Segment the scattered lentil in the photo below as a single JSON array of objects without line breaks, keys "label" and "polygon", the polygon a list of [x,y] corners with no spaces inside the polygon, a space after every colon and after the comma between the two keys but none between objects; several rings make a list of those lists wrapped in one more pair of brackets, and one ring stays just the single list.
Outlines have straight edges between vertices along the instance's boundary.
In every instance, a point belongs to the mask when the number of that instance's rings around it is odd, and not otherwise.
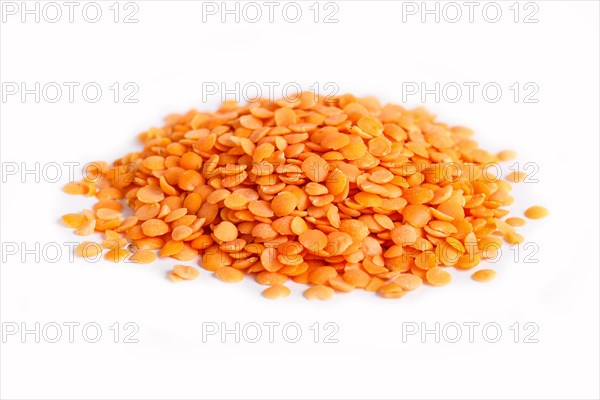
[{"label": "scattered lentil", "polygon": [[173,269],[173,273],[177,275],[179,277],[185,280],[193,280],[199,277],[199,271],[195,268],[190,266],[184,265],[174,265]]},{"label": "scattered lentil", "polygon": [[78,214],[70,213],[72,214],[66,214],[62,216],[62,221],[68,226],[72,228],[79,228],[86,220],[85,216]]},{"label": "scattered lentil", "polygon": [[378,293],[382,296],[380,297],[389,298],[398,298],[402,297],[406,294],[402,288],[401,285],[394,283],[384,284],[380,289],[379,287]]},{"label": "scattered lentil", "polygon": [[306,299],[311,300],[330,300],[334,295],[334,290],[330,287],[322,285],[316,285],[312,286],[305,290],[303,294]]},{"label": "scattered lentil", "polygon": [[451,282],[451,275],[446,271],[438,267],[434,267],[427,271],[426,276],[427,282],[434,286],[444,286]]},{"label": "scattered lentil", "polygon": [[244,277],[243,273],[239,270],[232,267],[224,266],[217,269],[215,273],[218,278],[224,282],[229,283],[233,283],[240,282]]},{"label": "scattered lentil", "polygon": [[472,279],[479,282],[487,282],[495,278],[496,274],[496,271],[489,269],[483,269],[477,271],[472,274]]},{"label": "scattered lentil", "polygon": [[279,285],[275,285],[273,286],[269,286],[271,287],[265,289],[262,293],[263,296],[269,299],[275,299],[287,297],[289,296],[291,292],[290,289],[285,286]]},{"label": "scattered lentil", "polygon": [[525,216],[530,219],[540,219],[545,217],[549,215],[549,211],[545,207],[539,206],[533,206],[529,208],[524,212]]}]

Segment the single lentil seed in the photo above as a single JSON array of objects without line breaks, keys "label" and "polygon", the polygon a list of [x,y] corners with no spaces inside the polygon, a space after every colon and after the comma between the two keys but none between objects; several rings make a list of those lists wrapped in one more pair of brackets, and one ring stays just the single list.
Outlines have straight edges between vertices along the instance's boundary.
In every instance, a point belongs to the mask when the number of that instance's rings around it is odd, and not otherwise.
[{"label": "single lentil seed", "polygon": [[290,289],[285,286],[279,285],[273,285],[268,288],[264,289],[262,293],[263,296],[269,299],[277,299],[281,298],[288,297],[291,293]]},{"label": "single lentil seed", "polygon": [[244,276],[242,272],[237,269],[227,266],[218,268],[215,272],[216,276],[222,281],[228,283],[236,283],[242,281]]},{"label": "single lentil seed", "polygon": [[549,210],[544,207],[540,206],[533,206],[529,208],[524,212],[525,216],[530,219],[540,219],[545,217],[549,215]]},{"label": "single lentil seed", "polygon": [[402,288],[401,285],[394,283],[390,283],[382,286],[378,291],[381,297],[386,298],[399,298],[403,297],[406,293],[405,292]]},{"label": "single lentil seed", "polygon": [[173,269],[173,273],[177,275],[179,277],[185,280],[193,280],[199,277],[199,271],[195,268],[190,266],[177,264],[179,265],[174,265]]},{"label": "single lentil seed", "polygon": [[63,222],[68,226],[74,228],[79,228],[86,220],[85,216],[78,214],[70,213],[72,214],[66,214],[61,217]]},{"label": "single lentil seed", "polygon": [[130,253],[126,250],[122,248],[115,248],[117,249],[112,249],[107,252],[104,257],[107,261],[115,262],[116,263],[124,260]]},{"label": "single lentil seed", "polygon": [[238,231],[236,226],[232,223],[228,221],[223,221],[214,228],[213,232],[216,238],[222,241],[227,242],[231,241],[236,239],[238,235]]},{"label": "single lentil seed", "polygon": [[264,271],[260,273],[256,276],[256,280],[259,284],[272,286],[277,285],[281,285],[287,281],[287,276],[281,273]]},{"label": "single lentil seed", "polygon": [[508,218],[504,221],[509,225],[515,227],[525,226],[526,222],[524,219],[516,217],[510,217],[512,218]]},{"label": "single lentil seed", "polygon": [[169,231],[169,227],[163,220],[157,219],[150,219],[142,223],[141,227],[145,235],[149,237],[154,237],[163,235]]},{"label": "single lentil seed", "polygon": [[495,278],[496,274],[496,271],[489,269],[484,269],[474,272],[471,276],[473,280],[480,282],[486,282],[490,281]]},{"label": "single lentil seed", "polygon": [[393,278],[393,282],[397,284],[404,290],[410,291],[415,289],[422,285],[422,279],[419,277],[411,274],[403,273]]},{"label": "single lentil seed", "polygon": [[176,241],[180,241],[185,239],[191,235],[193,233],[193,229],[187,226],[183,225],[184,226],[178,226],[171,231],[172,239]]},{"label": "single lentil seed", "polygon": [[96,256],[102,252],[102,247],[100,244],[88,241],[84,241],[77,246],[75,250],[76,255],[85,258],[90,258]]},{"label": "single lentil seed", "polygon": [[329,287],[322,285],[316,285],[312,286],[305,290],[303,294],[306,299],[311,300],[319,300],[326,301],[332,299],[335,293],[333,289]]},{"label": "single lentil seed", "polygon": [[129,261],[142,264],[146,264],[154,262],[157,258],[157,256],[153,251],[144,249],[140,249],[133,253],[129,259]]},{"label": "single lentil seed", "polygon": [[438,267],[434,267],[427,271],[426,276],[427,282],[434,286],[444,286],[451,282],[451,275],[446,271]]}]

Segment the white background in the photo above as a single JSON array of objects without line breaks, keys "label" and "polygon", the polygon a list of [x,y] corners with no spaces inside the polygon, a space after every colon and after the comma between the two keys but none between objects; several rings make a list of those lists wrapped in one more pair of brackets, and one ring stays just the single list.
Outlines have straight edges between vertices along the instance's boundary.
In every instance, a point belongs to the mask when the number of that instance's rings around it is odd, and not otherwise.
[{"label": "white background", "polygon": [[[599,142],[599,7],[596,1],[538,1],[537,23],[522,23],[529,10],[520,5],[519,23],[514,22],[513,2],[499,2],[503,13],[499,23],[486,22],[478,7],[470,24],[465,14],[457,24],[407,15],[404,22],[402,2],[338,1],[337,23],[313,23],[312,2],[301,2],[303,15],[299,23],[287,23],[277,11],[274,22],[220,22],[218,14],[203,22],[201,2],[136,1],[138,24],[113,23],[110,2],[102,2],[103,17],[96,25],[85,21],[77,8],[74,22],[19,21],[20,15],[8,17],[1,27],[1,79],[3,83],[96,82],[104,89],[100,102],[90,103],[76,90],[73,104],[65,97],[56,103],[11,95],[1,102],[1,241],[19,244],[17,255],[3,254],[0,295],[2,325],[75,322],[100,324],[104,334],[98,344],[86,343],[79,327],[71,344],[66,326],[59,343],[35,342],[35,336],[5,335],[1,348],[1,398],[158,398],[599,398],[598,156]],[[199,280],[175,285],[165,278],[173,262],[165,260],[149,265],[73,262],[64,246],[59,262],[24,254],[23,249],[81,240],[59,224],[60,215],[91,207],[92,199],[68,196],[60,189],[68,180],[66,167],[59,183],[5,172],[15,164],[29,169],[51,163],[110,161],[140,147],[134,136],[159,123],[164,115],[193,108],[214,110],[220,96],[203,97],[203,82],[226,83],[229,89],[252,82],[298,83],[305,88],[333,81],[342,92],[376,96],[384,101],[403,102],[403,83],[496,82],[504,91],[498,103],[486,101],[477,89],[472,103],[465,92],[457,103],[428,96],[425,104],[445,122],[472,127],[481,146],[494,152],[507,148],[519,151],[519,163],[535,162],[539,182],[516,185],[513,212],[517,216],[530,205],[541,204],[552,210],[549,218],[531,222],[519,231],[540,249],[530,262],[525,262],[526,251],[506,251],[494,266],[499,276],[489,284],[474,283],[467,273],[453,272],[453,284],[443,288],[425,287],[399,300],[386,300],[362,291],[339,296],[329,303],[305,301],[301,286],[291,285],[292,297],[272,303],[259,295],[262,288],[249,278],[237,285],[224,285],[203,269]],[[278,327],[272,344],[268,342],[266,326],[258,343],[215,335],[202,340],[202,325],[208,323],[298,323],[303,333],[298,343],[288,343]],[[426,325],[475,322],[480,324],[471,343],[465,325],[459,343],[416,335],[402,339],[403,326],[412,322]],[[114,102],[109,87],[115,82],[138,84],[137,104]],[[510,85],[532,82],[538,86],[537,103],[525,103],[523,91],[515,103]],[[502,327],[502,338],[496,343],[487,342],[480,329],[487,322]],[[338,325],[337,343],[324,343],[323,325],[329,321]],[[136,343],[123,343],[124,323],[137,323]],[[539,326],[535,343],[525,343],[526,322]],[[110,326],[120,322],[121,334],[116,344]],[[311,326],[320,323],[319,343],[315,343]],[[410,106],[423,105],[418,95],[406,98]],[[520,323],[520,337],[514,342],[513,323]]]}]

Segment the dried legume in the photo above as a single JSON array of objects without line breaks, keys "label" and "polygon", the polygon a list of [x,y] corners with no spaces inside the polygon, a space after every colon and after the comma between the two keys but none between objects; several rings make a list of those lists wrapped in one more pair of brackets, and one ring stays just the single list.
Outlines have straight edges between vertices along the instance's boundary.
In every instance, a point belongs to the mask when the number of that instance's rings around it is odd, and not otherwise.
[{"label": "dried legume", "polygon": [[276,299],[280,298],[287,297],[289,296],[291,292],[290,289],[285,286],[279,285],[275,285],[265,289],[262,293],[263,296],[269,299]]},{"label": "dried legume", "polygon": [[[422,285],[444,286],[452,280],[448,269],[468,270],[497,255],[503,241],[517,245],[525,240],[514,228],[524,225],[525,219],[510,216],[507,207],[514,203],[509,182],[521,182],[527,175],[514,171],[504,180],[490,177],[486,170],[494,163],[516,159],[515,151],[505,150],[495,155],[479,148],[468,128],[444,125],[423,109],[409,110],[394,104],[381,105],[376,99],[343,95],[324,99],[306,92],[293,99],[273,101],[259,99],[244,106],[226,102],[214,113],[194,111],[168,116],[165,125],[140,134],[144,147],[117,160],[111,165],[98,161],[95,176],[65,185],[64,192],[97,197],[93,210],[64,215],[61,220],[79,235],[104,234],[101,244],[84,241],[74,250],[78,256],[97,256],[107,249],[105,259],[118,262],[129,256],[132,262],[151,263],[159,256],[187,262],[201,256],[200,265],[225,282],[239,282],[247,274],[255,274],[257,283],[270,286],[261,293],[269,299],[289,296],[290,290],[283,285],[289,278],[297,283],[311,285],[303,294],[308,299],[329,300],[336,292],[349,292],[358,287],[386,298],[399,298]],[[190,266],[175,265],[167,277],[174,281],[196,279],[199,271]],[[536,219],[549,215],[545,207],[533,206],[524,213],[527,218]],[[472,275],[476,281],[493,279],[494,270],[479,270]]]},{"label": "dried legume", "polygon": [[524,214],[527,218],[532,219],[540,219],[545,217],[549,215],[549,211],[544,207],[540,206],[532,206],[526,210]]},{"label": "dried legume", "polygon": [[477,271],[472,274],[472,279],[479,282],[487,282],[495,278],[496,274],[496,271],[489,269],[484,269]]},{"label": "dried legume", "polygon": [[195,268],[190,266],[184,265],[174,265],[173,270],[172,272],[179,277],[185,280],[192,280],[198,278],[199,274],[199,271]]},{"label": "dried legume", "polygon": [[330,300],[334,294],[334,290],[330,287],[322,285],[316,285],[310,287],[304,291],[304,297],[310,300]]}]

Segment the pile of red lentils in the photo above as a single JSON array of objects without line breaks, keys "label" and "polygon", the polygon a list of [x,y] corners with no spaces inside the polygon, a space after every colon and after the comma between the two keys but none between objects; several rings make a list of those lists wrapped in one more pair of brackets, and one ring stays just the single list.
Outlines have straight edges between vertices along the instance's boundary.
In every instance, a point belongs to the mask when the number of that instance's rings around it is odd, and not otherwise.
[{"label": "pile of red lentils", "polygon": [[[408,110],[396,104],[383,105],[373,97],[358,98],[349,94],[327,98],[305,92],[293,97],[270,102],[261,98],[244,105],[225,101],[216,113],[192,111],[167,117],[163,127],[150,129],[138,136],[144,147],[111,163],[90,163],[83,180],[66,184],[66,193],[93,196],[97,200],[92,209],[62,216],[62,221],[79,235],[103,234],[101,243],[86,241],[77,246],[76,254],[87,258],[104,256],[105,260],[150,263],[160,257],[175,260],[169,276],[173,282],[197,279],[200,273],[196,263],[226,283],[239,282],[249,275],[266,288],[262,295],[271,299],[289,296],[288,280],[308,286],[303,295],[309,299],[329,300],[336,293],[363,289],[387,298],[399,298],[422,285],[445,286],[451,281],[450,267],[460,270],[473,270],[484,260],[496,258],[504,241],[515,245],[525,240],[514,228],[526,224],[523,218],[510,217],[506,206],[512,205],[511,184],[527,179],[522,172],[513,173],[504,180],[490,172],[490,168],[517,155],[509,150],[496,155],[479,148],[468,128],[443,124],[422,108]],[[496,275],[492,269],[480,269],[471,275],[475,281],[489,281]],[[526,211],[525,216],[534,220],[548,215],[546,208],[535,206]]]}]

